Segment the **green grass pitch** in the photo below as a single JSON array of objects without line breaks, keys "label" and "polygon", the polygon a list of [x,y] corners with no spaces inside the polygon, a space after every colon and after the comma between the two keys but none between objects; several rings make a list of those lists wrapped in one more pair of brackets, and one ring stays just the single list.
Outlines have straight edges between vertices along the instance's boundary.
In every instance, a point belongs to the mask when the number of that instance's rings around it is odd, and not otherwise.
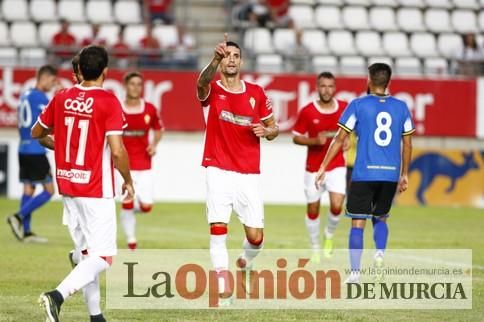
[{"label": "green grass pitch", "polygon": [[[473,310],[277,310],[201,310],[103,310],[108,321],[307,321],[484,321],[484,212],[478,209],[450,208],[395,207],[390,220],[389,248],[471,248],[473,252]],[[51,202],[33,215],[33,228],[36,233],[49,238],[49,243],[44,245],[24,244],[14,239],[6,223],[0,224],[0,321],[43,321],[43,315],[36,302],[39,294],[43,291],[53,289],[70,270],[66,253],[73,247],[67,231],[61,224],[62,206],[60,202]],[[151,214],[138,216],[138,240],[140,248],[208,248],[208,232],[203,204],[156,204]],[[308,242],[303,217],[305,210],[304,206],[266,206],[265,248],[307,248]],[[81,294],[76,294],[62,306],[61,321],[88,321],[88,316]],[[242,240],[242,229],[235,216],[229,228],[229,248],[239,248]],[[346,248],[350,220],[345,218],[341,223],[335,237],[335,248]],[[4,217],[14,212],[18,204],[15,200],[0,199],[0,209]],[[365,235],[365,246],[373,245],[371,238],[371,229],[367,229]],[[122,232],[118,228],[118,247],[125,248]]]}]

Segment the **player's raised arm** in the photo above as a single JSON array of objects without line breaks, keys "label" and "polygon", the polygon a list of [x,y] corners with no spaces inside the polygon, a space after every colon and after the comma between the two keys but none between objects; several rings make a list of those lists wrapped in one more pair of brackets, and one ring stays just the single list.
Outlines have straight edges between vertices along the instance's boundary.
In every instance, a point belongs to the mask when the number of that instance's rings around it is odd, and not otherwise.
[{"label": "player's raised arm", "polygon": [[202,100],[206,99],[209,93],[210,89],[210,83],[214,77],[216,73],[221,60],[226,56],[226,45],[228,38],[227,32],[224,35],[224,41],[218,44],[217,45],[214,50],[214,56],[211,61],[201,72],[197,81],[197,89],[198,99]]},{"label": "player's raised arm", "polygon": [[126,200],[131,200],[134,196],[134,191],[133,184],[129,167],[129,162],[128,155],[124,146],[122,139],[122,135],[107,135],[108,142],[111,152],[111,154],[115,168],[119,171],[124,180],[123,187],[123,194],[126,190],[127,194]]}]

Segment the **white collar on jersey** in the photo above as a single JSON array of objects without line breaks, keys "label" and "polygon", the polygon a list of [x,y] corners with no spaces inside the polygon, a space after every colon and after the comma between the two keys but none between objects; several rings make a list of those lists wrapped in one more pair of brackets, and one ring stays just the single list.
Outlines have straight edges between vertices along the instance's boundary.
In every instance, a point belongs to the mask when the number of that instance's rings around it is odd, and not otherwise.
[{"label": "white collar on jersey", "polygon": [[334,98],[333,99],[335,105],[334,109],[330,110],[325,110],[320,107],[317,100],[315,100],[314,99],[313,104],[317,110],[319,112],[322,114],[330,114],[334,113],[339,109],[339,105],[338,101]]},{"label": "white collar on jersey", "polygon": [[217,80],[216,83],[219,86],[226,91],[230,93],[237,94],[245,93],[246,89],[246,86],[245,81],[241,80],[242,87],[242,91],[237,92],[233,91],[230,90],[223,86],[223,83],[222,85],[221,80]]},{"label": "white collar on jersey", "polygon": [[77,84],[73,86],[75,87],[82,90],[86,91],[91,90],[105,90],[101,87],[95,86],[89,87],[85,87],[79,84]]},{"label": "white collar on jersey", "polygon": [[124,100],[121,105],[122,105],[123,110],[125,113],[126,114],[139,114],[144,112],[145,108],[145,102],[142,98],[141,101],[141,103],[139,107],[134,109],[128,109],[126,106]]}]

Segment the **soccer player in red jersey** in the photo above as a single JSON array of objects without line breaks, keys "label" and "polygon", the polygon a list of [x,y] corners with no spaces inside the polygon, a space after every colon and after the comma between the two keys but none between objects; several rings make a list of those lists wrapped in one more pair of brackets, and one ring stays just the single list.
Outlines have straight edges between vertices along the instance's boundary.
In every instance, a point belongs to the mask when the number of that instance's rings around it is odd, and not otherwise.
[{"label": "soccer player in red jersey", "polygon": [[[126,93],[126,97],[122,105],[127,122],[127,126],[124,131],[123,136],[123,141],[129,156],[131,173],[135,188],[137,192],[135,200],[122,202],[121,219],[121,223],[127,239],[128,247],[133,250],[137,248],[137,241],[135,235],[135,231],[136,221],[135,212],[148,213],[151,211],[153,200],[153,193],[154,185],[152,167],[152,157],[156,152],[156,148],[162,137],[162,132],[163,126],[157,110],[155,106],[142,99],[143,85],[143,75],[137,72],[130,72],[124,76],[124,82]],[[149,136],[150,130],[153,130],[153,137],[150,143]]]},{"label": "soccer player in red jersey", "polygon": [[[232,211],[235,211],[244,228],[246,237],[243,243],[244,253],[237,259],[237,264],[246,274],[250,271],[251,263],[262,247],[263,243],[264,212],[259,183],[260,165],[260,139],[273,140],[278,134],[279,130],[273,115],[272,104],[261,86],[240,80],[240,69],[242,62],[242,56],[240,48],[235,42],[227,41],[227,33],[225,39],[215,47],[213,60],[202,70],[197,82],[197,94],[203,108],[206,124],[205,146],[202,165],[206,167],[207,193],[207,217],[210,228],[210,254],[213,266],[218,275],[219,295],[219,305],[230,304],[232,291],[227,283],[226,274],[229,262],[226,244],[227,228]],[[220,80],[215,81],[214,77],[220,67]]]},{"label": "soccer player in red jersey", "polygon": [[314,251],[312,261],[320,262],[319,252],[320,246],[320,221],[319,216],[321,195],[326,189],[329,193],[330,204],[326,226],[324,232],[324,244],[323,251],[325,257],[331,257],[333,249],[333,235],[338,224],[345,196],[346,186],[346,176],[345,159],[341,150],[328,167],[328,171],[325,183],[317,190],[314,184],[317,172],[321,163],[338,128],[337,122],[348,103],[334,99],[335,89],[335,78],[330,72],[323,72],[317,76],[317,89],[320,98],[312,102],[301,109],[293,130],[293,143],[308,147],[306,163],[306,170],[304,180],[307,203],[307,213],[305,219],[306,226],[309,234],[311,245]]},{"label": "soccer player in red jersey", "polygon": [[84,295],[91,321],[105,321],[100,308],[99,274],[108,268],[116,251],[116,214],[114,198],[114,173],[113,164],[120,172],[124,180],[123,189],[127,194],[127,199],[133,199],[134,191],[129,169],[129,161],[122,139],[122,133],[125,123],[121,105],[113,94],[101,88],[107,73],[108,57],[106,50],[98,46],[88,46],[79,53],[79,65],[83,80],[81,84],[58,92],[45,109],[32,129],[32,137],[43,138],[50,133],[54,134],[54,149],[56,168],[56,179],[60,193],[63,197],[64,211],[63,221],[67,226],[77,249],[86,244],[88,253],[58,286],[55,290],[41,294],[39,301],[44,309],[47,321],[58,321],[60,308],[63,302],[77,291],[84,288]]}]

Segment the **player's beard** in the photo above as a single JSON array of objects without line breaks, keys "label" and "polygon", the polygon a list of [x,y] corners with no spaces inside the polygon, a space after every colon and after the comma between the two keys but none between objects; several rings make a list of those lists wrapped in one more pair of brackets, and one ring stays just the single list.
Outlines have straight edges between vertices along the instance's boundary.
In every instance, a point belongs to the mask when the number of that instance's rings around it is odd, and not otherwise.
[{"label": "player's beard", "polygon": [[331,102],[333,98],[332,96],[328,96],[330,97],[326,99],[323,95],[319,95],[320,101],[324,103],[325,104],[327,104]]}]

